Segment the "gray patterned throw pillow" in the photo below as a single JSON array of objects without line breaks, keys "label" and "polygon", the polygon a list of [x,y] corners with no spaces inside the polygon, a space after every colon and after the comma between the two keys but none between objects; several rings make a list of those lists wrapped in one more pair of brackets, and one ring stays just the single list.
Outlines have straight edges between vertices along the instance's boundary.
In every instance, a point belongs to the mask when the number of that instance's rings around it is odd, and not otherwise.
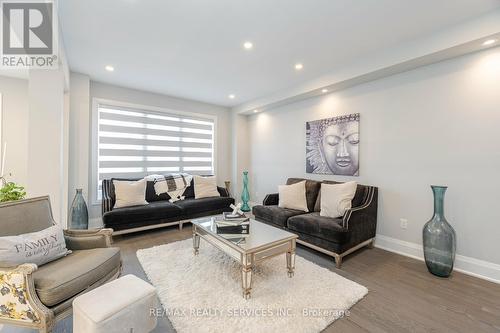
[{"label": "gray patterned throw pillow", "polygon": [[39,266],[67,255],[70,251],[67,250],[62,229],[56,225],[41,231],[14,236],[8,236],[0,237],[0,267],[11,267],[26,263],[33,263]]}]

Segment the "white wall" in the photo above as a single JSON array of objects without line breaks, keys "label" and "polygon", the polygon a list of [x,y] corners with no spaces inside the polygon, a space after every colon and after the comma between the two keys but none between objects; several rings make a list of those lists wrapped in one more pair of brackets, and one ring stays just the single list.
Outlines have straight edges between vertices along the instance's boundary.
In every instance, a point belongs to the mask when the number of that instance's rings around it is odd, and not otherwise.
[{"label": "white wall", "polygon": [[26,189],[29,197],[49,195],[51,202],[54,220],[65,228],[68,210],[67,203],[67,128],[67,116],[65,106],[65,81],[62,69],[57,70],[30,70],[29,86],[28,91],[29,101],[28,138],[28,180]]},{"label": "white wall", "polygon": [[[71,138],[70,143],[71,149],[78,149],[70,159],[71,171],[70,184],[88,189],[92,175],[89,166],[89,161],[91,152],[90,139],[90,130],[92,98],[100,98],[135,104],[189,112],[217,115],[216,147],[217,151],[216,172],[219,184],[224,186],[224,181],[232,179],[231,158],[231,114],[228,108],[213,105],[205,103],[142,91],[125,88],[97,82],[90,81],[88,89],[88,76],[72,73],[71,78],[71,112],[73,116],[70,127]],[[101,214],[101,206],[89,204],[89,214],[92,220],[91,224],[95,225],[99,222]],[[70,197],[74,190],[70,188]],[[91,202],[88,196],[87,203]],[[88,170],[86,176],[84,170]]]},{"label": "white wall", "polygon": [[25,186],[27,185],[28,137],[28,121],[29,113],[28,90],[28,80],[0,76],[0,92],[2,96],[2,143],[7,142],[7,151],[5,172],[9,181],[13,181]]},{"label": "white wall", "polygon": [[89,185],[90,131],[90,81],[88,76],[76,73],[71,73],[70,77],[71,95],[70,93],[69,141],[68,198],[70,206],[75,195],[76,189],[82,189],[85,200],[89,204]]},{"label": "white wall", "polygon": [[[462,57],[382,79],[324,96],[285,106],[248,118],[249,132],[251,193],[253,201],[261,201],[266,193],[276,192],[278,184],[284,183],[287,177],[304,177],[318,179],[350,179],[346,177],[305,174],[305,122],[345,114],[361,112],[360,177],[354,178],[361,183],[379,186],[378,234],[413,244],[421,244],[422,227],[432,216],[432,195],[429,184],[449,185],[445,207],[447,217],[457,232],[458,254],[492,263],[500,264],[500,253],[498,249],[500,212],[497,208],[499,198],[497,191],[500,184],[500,48]],[[407,231],[400,228],[400,218],[406,218],[409,222]]]},{"label": "white wall", "polygon": [[28,75],[29,79],[21,79],[5,77],[0,77],[0,92],[2,96],[3,117],[2,122],[2,142],[7,142],[6,175],[8,180],[16,182],[25,187],[28,197],[50,195],[55,220],[65,226],[67,214],[67,174],[68,148],[67,144],[68,128],[67,124],[69,108],[69,100],[68,93],[64,91],[65,87],[64,72],[60,70],[31,70]]},{"label": "white wall", "polygon": [[231,139],[232,147],[232,183],[231,194],[239,203],[243,185],[243,179],[242,172],[248,170],[249,164],[248,124],[246,115],[241,115],[233,112],[232,117],[232,135]]}]

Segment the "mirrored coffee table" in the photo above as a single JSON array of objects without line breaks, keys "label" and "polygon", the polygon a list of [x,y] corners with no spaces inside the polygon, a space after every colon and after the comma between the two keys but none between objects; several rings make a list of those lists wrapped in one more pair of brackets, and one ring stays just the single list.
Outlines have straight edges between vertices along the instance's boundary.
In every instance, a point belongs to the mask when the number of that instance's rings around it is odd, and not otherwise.
[{"label": "mirrored coffee table", "polygon": [[192,220],[193,240],[194,255],[199,254],[200,238],[203,238],[207,242],[216,247],[233,258],[241,264],[241,273],[243,296],[246,300],[250,298],[252,286],[252,268],[257,264],[262,261],[275,256],[286,254],[286,261],[288,276],[293,277],[294,272],[296,243],[297,235],[269,225],[251,219],[249,236],[244,238],[232,238],[228,239],[217,234],[215,220],[218,217],[206,217]]}]

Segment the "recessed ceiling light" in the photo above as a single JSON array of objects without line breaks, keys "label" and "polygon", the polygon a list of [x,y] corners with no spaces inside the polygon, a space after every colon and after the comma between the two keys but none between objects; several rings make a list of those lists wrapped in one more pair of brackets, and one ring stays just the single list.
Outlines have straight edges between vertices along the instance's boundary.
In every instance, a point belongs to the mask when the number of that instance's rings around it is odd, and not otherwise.
[{"label": "recessed ceiling light", "polygon": [[327,93],[328,91],[328,89],[324,88],[323,90],[322,88],[322,93]]},{"label": "recessed ceiling light", "polygon": [[229,97],[227,98],[231,99],[235,99],[236,96],[233,94],[231,94],[227,96]]},{"label": "recessed ceiling light", "polygon": [[485,40],[487,41],[483,42],[483,46],[488,46],[493,44],[497,42],[497,40],[495,39],[488,39],[490,40]]},{"label": "recessed ceiling light", "polygon": [[115,71],[114,70],[114,67],[110,65],[106,65],[108,66],[105,66],[105,70],[111,72]]},{"label": "recessed ceiling light", "polygon": [[248,50],[253,48],[253,43],[249,41],[245,41],[247,42],[244,42],[243,47],[244,45],[244,48]]},{"label": "recessed ceiling light", "polygon": [[252,111],[255,113],[258,113],[258,109],[256,109]]},{"label": "recessed ceiling light", "polygon": [[296,70],[302,70],[303,68],[303,64],[301,63],[296,63],[298,64],[294,64],[296,65],[294,66]]}]

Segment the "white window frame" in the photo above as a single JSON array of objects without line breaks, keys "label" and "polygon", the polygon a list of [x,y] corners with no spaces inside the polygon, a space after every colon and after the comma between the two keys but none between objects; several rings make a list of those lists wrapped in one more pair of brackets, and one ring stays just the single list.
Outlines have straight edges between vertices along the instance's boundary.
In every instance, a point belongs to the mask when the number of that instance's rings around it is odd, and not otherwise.
[{"label": "white window frame", "polygon": [[151,106],[101,98],[92,98],[91,128],[91,159],[90,157],[91,199],[92,205],[100,205],[101,201],[98,197],[97,185],[98,183],[98,142],[99,138],[98,129],[98,121],[99,117],[98,110],[98,105],[103,104],[115,107],[120,107],[132,109],[136,109],[139,111],[146,111],[171,114],[182,116],[190,116],[213,121],[214,126],[213,143],[212,156],[213,170],[215,175],[217,175],[217,131],[218,133],[217,115],[191,112],[159,107]]}]

